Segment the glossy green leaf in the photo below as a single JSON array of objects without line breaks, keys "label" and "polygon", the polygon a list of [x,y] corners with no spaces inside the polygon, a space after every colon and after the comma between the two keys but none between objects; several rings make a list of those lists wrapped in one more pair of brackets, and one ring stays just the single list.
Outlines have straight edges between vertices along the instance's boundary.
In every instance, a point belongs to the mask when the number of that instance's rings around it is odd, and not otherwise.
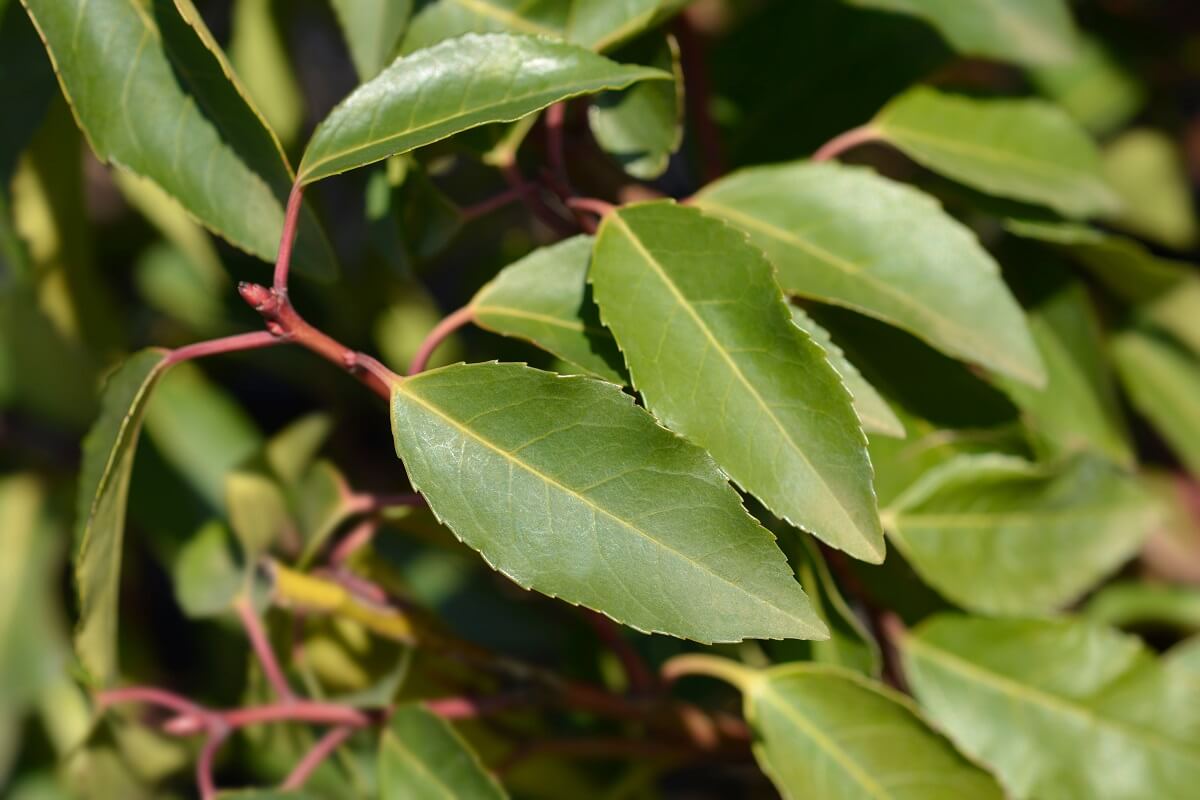
[{"label": "glossy green leaf", "polygon": [[847,307],[903,328],[946,353],[975,362],[1036,386],[1045,380],[1043,368],[1021,312],[999,275],[999,268],[968,229],[946,214],[932,198],[861,168],[800,162],[792,164],[743,170],[706,187],[694,200],[697,206],[725,218],[747,232],[777,266],[780,283],[787,292]]},{"label": "glossy green leaf", "polygon": [[1200,777],[1200,683],[1164,667],[1139,640],[1093,624],[1071,620],[987,620],[948,615],[925,622],[902,641],[905,672],[919,702],[931,720],[967,754],[992,769],[1012,797],[1064,800],[1133,800],[1191,796]]},{"label": "glossy green leaf", "polygon": [[1111,351],[1122,383],[1135,408],[1150,421],[1190,472],[1200,477],[1200,391],[1200,360],[1170,343],[1137,331],[1129,331],[1118,336],[1111,342]]},{"label": "glossy green leaf", "polygon": [[860,675],[836,667],[808,664],[787,664],[756,672],[731,662],[713,668],[712,674],[724,673],[743,693],[744,713],[754,733],[754,756],[785,799],[839,800],[1001,800],[1003,793],[992,777],[960,755],[948,741],[925,723],[910,699]]},{"label": "glossy green leaf", "polygon": [[360,81],[366,81],[372,79],[395,58],[413,10],[413,0],[331,0],[331,4],[337,17]]},{"label": "glossy green leaf", "polygon": [[1037,614],[1059,609],[1074,600],[1134,555],[1158,519],[1158,506],[1131,477],[1103,461],[1079,457],[1060,467],[1035,465],[1006,455],[959,456],[931,471],[897,498],[884,513],[890,537],[912,566],[932,587],[965,609],[998,615]]},{"label": "glossy green leaf", "polygon": [[1121,126],[1137,113],[1145,103],[1146,93],[1142,85],[1112,55],[1100,40],[1087,36],[1081,36],[1071,60],[1061,64],[1045,65],[1029,70],[1029,77],[1042,93],[1062,107],[1093,133],[1103,134]]},{"label": "glossy green leaf", "polygon": [[587,279],[593,244],[592,237],[580,235],[537,250],[503,270],[477,293],[471,302],[474,320],[479,325],[500,334],[524,339],[579,367],[587,373],[622,385],[628,383],[622,358],[611,335],[600,320]]},{"label": "glossy green leaf", "polygon": [[682,144],[684,103],[683,80],[678,44],[671,36],[638,41],[617,53],[621,60],[647,64],[671,73],[675,79],[671,82],[659,81],[642,82],[620,92],[600,94],[588,108],[589,125],[596,142],[618,162],[629,175],[644,180],[656,179],[667,169],[671,156]]},{"label": "glossy green leaf", "polygon": [[621,89],[638,81],[670,79],[670,75],[651,68],[621,65],[572,45],[532,37],[506,34],[469,35],[433,46],[399,60],[349,95],[318,126],[301,161],[299,179],[307,183],[426,145],[485,123],[513,121],[567,98],[608,89]]},{"label": "glossy green leaf", "polygon": [[1044,388],[1036,389],[1016,381],[1000,378],[1000,384],[1022,410],[1028,424],[1047,456],[1089,450],[1103,455],[1124,466],[1132,466],[1134,459],[1125,422],[1117,398],[1114,382],[1105,357],[1100,325],[1085,289],[1079,283],[1063,285],[1041,299],[1029,313],[1029,324],[1047,371],[1048,380]]},{"label": "glossy green leaf", "polygon": [[1062,110],[1044,101],[1028,99],[977,99],[943,93],[921,85],[892,100],[867,127],[870,131],[929,169],[987,193],[1051,207],[1066,216],[1085,217],[1116,212],[1121,202],[1105,181],[1100,154],[1090,136]]},{"label": "glossy green leaf", "polygon": [[827,635],[770,534],[754,522],[705,452],[656,425],[652,418],[614,385],[582,377],[560,377],[516,364],[455,365],[410,377],[393,387],[392,420],[397,452],[435,514],[494,567],[525,587],[592,608],[635,628],[709,642],[761,638],[815,638]]},{"label": "glossy green leaf", "polygon": [[1115,226],[1177,250],[1192,249],[1200,236],[1187,168],[1181,153],[1172,138],[1156,130],[1139,128],[1124,133],[1107,146],[1103,154],[1104,174],[1122,201],[1121,211],[1110,220]]},{"label": "glossy green leaf", "polygon": [[1190,587],[1125,580],[1105,587],[1090,598],[1082,610],[1083,614],[1100,624],[1124,628],[1132,627],[1171,628],[1193,633],[1200,630],[1200,590]]},{"label": "glossy green leaf", "polygon": [[791,310],[792,322],[802,329],[824,350],[829,361],[840,376],[853,397],[853,406],[865,431],[897,438],[905,438],[905,428],[886,401],[849,360],[833,340],[829,333],[799,307],[793,306]]},{"label": "glossy green leaf", "polygon": [[955,49],[966,54],[1032,65],[1063,62],[1071,58],[1076,44],[1076,33],[1068,3],[1064,0],[846,0],[855,5],[919,17],[938,30]]},{"label": "glossy green leaf", "polygon": [[661,14],[668,13],[680,4],[677,0],[607,0],[603,3],[592,0],[436,0],[424,7],[414,18],[404,42],[404,51],[408,52],[468,33],[504,31],[560,39],[597,51],[603,51],[649,27]]},{"label": "glossy green leaf", "polygon": [[624,354],[634,385],[658,419],[709,451],[722,469],[778,516],[858,558],[879,563],[883,558],[883,545],[863,433],[847,391],[819,345],[794,324],[769,262],[735,229],[697,210],[666,201],[625,207],[606,216],[597,235],[590,275],[602,320],[611,329]]},{"label": "glossy green leaf", "polygon": [[[65,93],[97,156],[154,181],[203,223],[238,247],[273,262],[283,225],[283,205],[293,178],[278,142],[240,86],[190,0],[140,2],[136,0],[23,0],[49,51]],[[306,212],[297,249],[297,267],[316,276],[332,276],[335,268],[332,254],[313,216]]]},{"label": "glossy green leaf", "polygon": [[498,800],[508,796],[497,780],[489,773],[469,745],[448,722],[418,706],[405,706],[395,712],[380,740],[378,760],[380,796],[383,800]]},{"label": "glossy green leaf", "polygon": [[146,349],[131,356],[109,377],[104,390],[100,415],[83,441],[83,460],[77,496],[78,539],[80,543],[75,565],[75,578],[79,601],[79,620],[76,635],[76,648],[81,661],[93,680],[101,684],[110,682],[115,676],[117,665],[116,645],[118,592],[127,495],[136,446],[150,392],[163,371],[164,350]]}]

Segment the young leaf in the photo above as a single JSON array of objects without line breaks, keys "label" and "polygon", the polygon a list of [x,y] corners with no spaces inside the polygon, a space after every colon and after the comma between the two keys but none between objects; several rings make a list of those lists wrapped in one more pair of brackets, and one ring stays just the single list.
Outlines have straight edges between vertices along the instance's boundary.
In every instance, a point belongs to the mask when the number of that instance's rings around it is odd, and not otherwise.
[{"label": "young leaf", "polygon": [[[283,205],[293,178],[278,141],[233,79],[232,71],[189,0],[178,0],[178,8],[163,0],[146,4],[132,0],[23,0],[52,58],[62,87],[96,155],[155,182],[207,226],[235,245],[266,261],[274,260],[283,224]],[[327,242],[311,214],[305,213],[297,249],[297,267],[317,277],[330,277],[336,268]]]},{"label": "young leaf", "polygon": [[842,378],[853,399],[853,405],[865,431],[897,438],[904,438],[906,430],[887,402],[846,357],[827,331],[798,307],[791,306],[792,321],[809,335],[825,352],[831,364]]},{"label": "young leaf", "polygon": [[1116,337],[1111,344],[1111,353],[1115,361],[1121,381],[1135,408],[1151,422],[1191,473],[1200,477],[1200,391],[1200,363],[1178,347],[1141,332],[1129,331]]},{"label": "young leaf", "polygon": [[202,527],[181,548],[172,565],[172,579],[176,600],[185,614],[193,618],[211,617],[229,611],[236,596],[243,586],[243,569],[235,562],[231,549],[231,536],[229,531],[219,520],[213,520]]},{"label": "young leaf", "polygon": [[560,377],[518,364],[454,365],[411,377],[393,387],[392,420],[397,452],[436,515],[493,566],[524,587],[592,608],[644,632],[661,632],[705,642],[763,638],[815,638],[827,635],[771,536],[750,517],[705,452],[661,428],[614,385],[582,377]]},{"label": "young leaf", "polygon": [[860,559],[882,562],[883,545],[865,439],[847,391],[820,347],[794,324],[769,262],[737,230],[698,211],[666,201],[626,207],[606,216],[597,236],[590,275],[602,320],[612,331],[623,352],[634,384],[653,413],[667,425],[708,450],[726,473],[780,517]]},{"label": "young leaf", "polygon": [[380,797],[384,800],[500,800],[509,796],[492,775],[488,772],[465,740],[457,734],[450,724],[421,707],[412,705],[399,708],[393,715],[380,740],[378,759]]},{"label": "young leaf", "polygon": [[801,663],[782,665],[757,673],[730,661],[712,673],[724,672],[744,694],[744,713],[754,732],[754,756],[784,798],[835,800],[1001,800],[1004,794],[991,776],[959,754],[949,742],[926,724],[909,698],[852,672],[834,667]]},{"label": "young leaf", "polygon": [[1060,468],[1034,465],[1017,458],[995,455],[959,456],[933,470],[904,492],[884,513],[890,537],[916,571],[943,595],[968,610],[1000,615],[1047,613],[1070,603],[1136,553],[1159,517],[1158,507],[1133,479],[1104,461],[1076,458]]},{"label": "young leaf", "polygon": [[1106,586],[1089,599],[1081,614],[1100,624],[1121,628],[1135,627],[1156,629],[1173,628],[1185,633],[1200,632],[1200,589],[1161,583],[1148,583],[1132,580],[1124,580]]},{"label": "young leaf", "polygon": [[403,48],[406,53],[467,33],[504,31],[563,40],[599,52],[603,51],[649,27],[660,15],[668,13],[681,3],[677,0],[620,0],[616,2],[598,2],[587,0],[437,0],[427,5],[414,17]]},{"label": "young leaf", "polygon": [[287,144],[294,142],[304,121],[305,104],[303,94],[290,58],[278,6],[270,0],[235,0],[231,13],[231,37],[228,44],[229,59],[249,98],[254,100],[271,129]]},{"label": "young leaf", "polygon": [[969,230],[945,213],[931,197],[861,168],[802,162],[743,170],[706,187],[695,199],[696,206],[723,217],[747,232],[755,244],[764,249],[779,271],[779,281],[787,292],[853,309],[905,329],[946,353],[976,362],[1036,386],[1044,382],[1045,373],[1019,307],[1000,278],[998,267]]},{"label": "young leaf", "polygon": [[622,60],[648,64],[673,74],[673,82],[657,81],[642,82],[620,92],[600,94],[588,108],[589,125],[596,142],[618,162],[629,175],[644,180],[656,179],[667,169],[670,157],[682,144],[684,103],[683,80],[678,44],[672,36],[642,39],[617,53]]},{"label": "young leaf", "polygon": [[667,80],[672,76],[652,68],[621,65],[576,46],[532,37],[506,34],[465,35],[402,58],[345,98],[316,129],[301,161],[298,179],[307,183],[412,150],[486,123],[516,120],[561,100],[607,89],[620,89],[641,80]]},{"label": "young leaf", "polygon": [[1186,166],[1174,140],[1165,134],[1152,129],[1141,128],[1127,131],[1107,146],[1103,156],[1104,175],[1122,200],[1122,210],[1110,221],[1117,227],[1177,250],[1187,250],[1194,247],[1200,234]]},{"label": "young leaf", "polygon": [[593,244],[592,237],[580,235],[538,250],[504,269],[477,293],[471,302],[474,321],[482,327],[500,334],[524,339],[579,367],[587,373],[621,385],[628,383],[621,356],[611,335],[600,320],[587,279]]},{"label": "young leaf", "polygon": [[395,58],[413,9],[413,0],[330,0],[341,27],[360,81],[367,81],[373,78]]},{"label": "young leaf", "polygon": [[1136,639],[1099,626],[1076,620],[988,620],[946,614],[927,621],[902,640],[905,674],[927,716],[965,752],[993,770],[1014,799],[1041,798],[1128,800],[1191,796],[1200,778],[1200,683],[1178,671],[1167,669]]},{"label": "young leaf", "polygon": [[855,5],[919,17],[937,29],[955,49],[966,54],[987,57],[1029,65],[1060,63],[1070,59],[1076,45],[1076,33],[1068,4],[1062,0],[847,0]]},{"label": "young leaf", "polygon": [[80,543],[75,565],[75,578],[79,600],[79,620],[76,635],[76,648],[81,661],[93,681],[102,684],[110,682],[116,674],[117,603],[127,495],[137,441],[150,391],[162,373],[165,352],[159,349],[147,349],[130,356],[109,378],[104,389],[100,414],[83,442],[83,461],[77,495],[78,539]]},{"label": "young leaf", "polygon": [[1066,216],[1083,217],[1113,213],[1121,207],[1119,199],[1105,181],[1099,152],[1089,135],[1061,109],[1037,99],[975,99],[943,93],[921,85],[901,95],[886,106],[868,126],[874,133],[929,169],[987,193],[1051,207]]},{"label": "young leaf", "polygon": [[1039,389],[1001,377],[999,383],[1024,413],[1028,424],[1049,456],[1088,450],[1101,454],[1122,466],[1131,467],[1135,459],[1108,364],[1104,357],[1100,325],[1084,286],[1072,282],[1044,297],[1029,313],[1029,323],[1046,368],[1048,379],[1045,388]]}]

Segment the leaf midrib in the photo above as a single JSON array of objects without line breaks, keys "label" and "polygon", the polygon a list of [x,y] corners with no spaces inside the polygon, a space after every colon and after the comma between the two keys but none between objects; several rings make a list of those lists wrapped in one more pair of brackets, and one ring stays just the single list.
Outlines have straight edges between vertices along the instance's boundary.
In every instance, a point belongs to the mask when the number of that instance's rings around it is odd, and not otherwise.
[{"label": "leaf midrib", "polygon": [[506,316],[540,322],[578,332],[599,334],[611,339],[611,334],[604,328],[588,325],[584,323],[564,319],[547,314],[538,313],[512,307],[483,303],[473,304],[476,313],[489,313],[501,316]]},{"label": "leaf midrib", "polygon": [[716,572],[707,566],[661,541],[645,531],[597,504],[582,494],[548,475],[464,425],[415,393],[411,387],[412,382],[421,380],[419,374],[395,385],[394,392],[403,395],[424,408],[464,435],[496,453],[512,464],[517,465],[536,478],[574,498],[597,513],[613,520],[636,535],[691,565],[696,569],[729,586],[763,606],[782,614],[809,630],[813,626],[791,612],[752,592]]},{"label": "leaf midrib", "polygon": [[456,796],[449,786],[445,784],[439,776],[431,771],[398,737],[388,732],[386,741],[393,753],[399,755],[403,760],[416,768],[418,772],[428,777],[435,788],[445,797],[449,800],[456,800]]},{"label": "leaf midrib", "polygon": [[712,349],[720,355],[731,371],[745,387],[766,415],[774,424],[791,448],[809,468],[851,530],[871,552],[879,550],[863,533],[856,522],[849,514],[839,497],[828,484],[825,478],[795,441],[789,431],[736,363],[671,279],[662,266],[643,244],[619,214],[609,216],[621,228],[625,235],[646,261],[708,340]]},{"label": "leaf midrib", "polygon": [[967,679],[971,679],[1015,700],[1022,698],[1029,704],[1060,712],[1065,715],[1084,719],[1087,723],[1114,731],[1123,737],[1144,743],[1153,749],[1167,751],[1200,764],[1200,753],[1177,741],[1161,737],[1152,731],[1101,715],[1091,708],[1074,702],[1069,699],[1040,690],[1003,675],[985,669],[963,658],[911,635],[904,640],[902,649],[910,649],[918,658],[922,656]]}]

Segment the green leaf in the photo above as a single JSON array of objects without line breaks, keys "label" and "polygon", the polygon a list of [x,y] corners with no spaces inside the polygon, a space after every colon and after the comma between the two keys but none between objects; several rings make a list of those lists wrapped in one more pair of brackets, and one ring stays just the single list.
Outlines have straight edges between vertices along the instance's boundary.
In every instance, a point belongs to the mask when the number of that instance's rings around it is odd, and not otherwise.
[{"label": "green leaf", "polygon": [[[234,78],[232,71],[189,0],[140,2],[136,0],[23,0],[49,51],[65,93],[97,156],[156,182],[203,223],[235,245],[264,260],[273,261],[282,230],[283,206],[293,177],[279,144]],[[335,271],[333,256],[312,214],[305,213],[296,250],[298,268],[316,277],[331,277]]]},{"label": "green leaf", "polygon": [[1104,346],[1099,323],[1086,290],[1079,283],[1068,283],[1044,296],[1029,313],[1029,324],[1047,371],[1048,380],[1044,388],[1038,389],[1000,377],[999,383],[1022,410],[1041,447],[1048,457],[1087,450],[1101,454],[1126,467],[1133,466],[1134,456],[1108,364],[1103,356]]},{"label": "green leaf", "polygon": [[860,559],[876,562],[883,560],[883,541],[873,493],[865,438],[844,385],[818,345],[794,324],[769,262],[735,229],[694,209],[665,201],[626,207],[606,216],[597,236],[590,275],[601,316],[622,349],[634,383],[651,411],[667,425],[708,450],[726,473],[780,517]]},{"label": "green leaf", "polygon": [[999,276],[999,268],[969,230],[945,213],[931,197],[861,168],[800,162],[792,164],[743,170],[704,188],[694,203],[744,229],[775,263],[781,284],[787,292],[850,308],[905,329],[946,353],[970,360],[1037,386],[1045,380],[1044,371],[1021,311]]},{"label": "green leaf", "polygon": [[338,20],[360,81],[370,80],[394,60],[413,10],[413,0],[330,0]]},{"label": "green leaf", "polygon": [[1032,65],[1060,63],[1071,58],[1076,44],[1076,32],[1068,4],[1063,0],[847,0],[851,4],[919,17],[938,30],[955,49],[963,53]]},{"label": "green leaf", "polygon": [[675,0],[612,0],[605,2],[590,0],[449,0],[437,0],[425,6],[414,18],[402,49],[407,53],[466,33],[504,31],[560,39],[597,51],[605,50],[651,26],[662,15],[682,4]]},{"label": "green leaf", "polygon": [[1034,614],[1054,611],[1070,603],[1134,555],[1159,518],[1159,507],[1129,476],[1104,461],[1077,458],[1060,467],[1035,465],[1018,458],[997,455],[959,456],[933,470],[904,492],[883,514],[893,542],[922,577],[947,598],[969,610],[998,615]]},{"label": "green leaf", "polygon": [[628,383],[622,358],[611,335],[600,320],[587,279],[593,244],[592,237],[580,235],[538,250],[504,269],[475,295],[470,304],[474,321],[482,327],[503,335],[525,339],[578,367],[588,374],[623,385]]},{"label": "green leaf", "polygon": [[243,584],[243,572],[234,559],[230,546],[230,532],[220,521],[214,520],[201,527],[181,548],[172,565],[172,580],[177,602],[186,615],[193,618],[211,617],[228,611]]},{"label": "green leaf", "polygon": [[261,108],[262,116],[283,141],[289,143],[294,141],[304,121],[304,98],[287,51],[286,34],[280,23],[279,4],[268,0],[234,0],[231,17],[232,34],[229,44],[229,58],[244,86],[246,94]]},{"label": "green leaf", "polygon": [[1200,361],[1170,343],[1141,332],[1129,331],[1114,338],[1110,349],[1122,383],[1135,408],[1148,419],[1187,468],[1195,476],[1200,476],[1200,395]]},{"label": "green leaf", "polygon": [[1106,147],[1103,157],[1104,175],[1123,202],[1121,211],[1110,220],[1115,226],[1177,250],[1192,249],[1200,236],[1187,168],[1174,141],[1166,134],[1150,129],[1140,128],[1125,132]]},{"label": "green leaf", "polygon": [[1126,580],[1104,587],[1089,600],[1082,610],[1084,615],[1097,623],[1119,628],[1138,627],[1160,628],[1164,626],[1174,628],[1186,633],[1200,631],[1200,590],[1188,587]]},{"label": "green leaf", "polygon": [[749,638],[815,638],[827,635],[771,536],[752,519],[705,452],[663,429],[615,385],[582,377],[560,377],[516,364],[454,365],[408,378],[393,387],[392,418],[397,453],[437,517],[493,566],[524,587],[592,608],[636,629],[705,641],[733,641]]},{"label": "green leaf", "polygon": [[644,180],[656,179],[666,171],[672,154],[679,149],[682,142],[684,105],[683,76],[678,45],[673,36],[648,38],[624,48],[617,54],[621,60],[647,64],[673,74],[673,82],[657,81],[642,82],[620,92],[612,92],[599,95],[588,108],[589,125],[596,142],[618,162],[629,175]]},{"label": "green leaf", "polygon": [[743,693],[744,713],[754,732],[754,756],[785,799],[820,798],[824,800],[1001,800],[1004,794],[990,775],[962,757],[944,737],[930,728],[908,698],[858,674],[838,668],[811,664],[787,664],[756,672],[731,662],[713,668],[713,674],[723,671]]},{"label": "green leaf", "polygon": [[485,768],[468,744],[449,723],[418,706],[405,706],[394,713],[380,740],[378,760],[380,796],[383,800],[482,800],[506,798],[507,794],[499,783]]},{"label": "green leaf", "polygon": [[904,438],[906,430],[887,402],[846,357],[827,331],[798,307],[794,305],[791,309],[792,321],[825,351],[828,360],[841,377],[853,397],[853,406],[865,431],[896,438]]},{"label": "green leaf", "polygon": [[106,685],[115,677],[117,665],[116,645],[118,592],[127,495],[137,441],[150,392],[163,371],[165,352],[159,349],[147,349],[130,356],[109,378],[104,388],[100,415],[83,441],[83,459],[77,497],[78,538],[80,543],[75,565],[75,578],[79,601],[79,620],[76,635],[76,649],[83,665],[94,682]]},{"label": "green leaf", "polygon": [[224,504],[230,525],[248,561],[252,561],[270,549],[294,524],[282,489],[271,477],[256,469],[248,468],[235,471],[226,476],[224,487]]},{"label": "green leaf", "polygon": [[1082,217],[1116,213],[1121,201],[1105,181],[1100,154],[1090,136],[1062,110],[1044,101],[1028,99],[976,99],[942,93],[921,85],[910,90],[888,104],[868,126],[873,133],[928,168],[971,187],[995,195],[1047,206],[1068,217]]},{"label": "green leaf", "polygon": [[532,37],[503,34],[469,35],[437,45],[399,60],[345,98],[316,129],[301,162],[299,180],[308,183],[426,145],[486,123],[513,121],[560,101],[600,90],[623,88],[641,80],[670,79],[670,75],[651,68],[621,65],[572,45]]},{"label": "green leaf", "polygon": [[1200,779],[1200,682],[1166,668],[1136,639],[1093,624],[1071,620],[985,620],[945,614],[926,622],[902,641],[905,672],[919,702],[931,720],[967,754],[992,769],[1013,798],[1060,798],[1064,800],[1143,800],[1148,797],[1189,797]]},{"label": "green leaf", "polygon": [[1104,134],[1122,126],[1142,108],[1146,100],[1146,92],[1137,79],[1118,63],[1100,40],[1089,36],[1081,36],[1071,61],[1062,64],[1040,66],[1029,71],[1029,77],[1042,93],[1063,108],[1093,133]]}]

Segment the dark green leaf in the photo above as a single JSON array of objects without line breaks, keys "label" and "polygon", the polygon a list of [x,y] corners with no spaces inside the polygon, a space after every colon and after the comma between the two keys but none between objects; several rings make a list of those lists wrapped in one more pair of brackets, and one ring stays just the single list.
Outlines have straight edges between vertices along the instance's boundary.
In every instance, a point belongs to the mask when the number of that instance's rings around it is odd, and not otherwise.
[{"label": "dark green leaf", "polygon": [[378,761],[380,794],[382,800],[497,800],[507,797],[507,793],[483,765],[464,739],[456,733],[450,724],[417,705],[397,709],[380,741]]},{"label": "dark green leaf", "polygon": [[667,201],[626,207],[606,216],[597,236],[590,275],[602,320],[613,332],[629,366],[633,382],[648,406],[665,424],[708,450],[724,471],[777,515],[856,557],[877,563],[883,559],[883,545],[862,430],[844,385],[819,346],[793,322],[770,263],[735,229],[694,209]]},{"label": "dark green leaf", "polygon": [[1007,455],[960,456],[934,469],[903,493],[884,513],[890,536],[909,562],[928,583],[961,607],[990,614],[1035,614],[1053,611],[1070,603],[1136,553],[1158,519],[1159,508],[1133,479],[1104,461],[1078,458],[1061,467],[1039,466]]},{"label": "dark green leaf", "polygon": [[1170,343],[1137,331],[1129,331],[1116,337],[1110,346],[1121,381],[1135,408],[1151,422],[1191,473],[1200,477],[1200,391],[1200,364],[1195,357]]},{"label": "dark green leaf", "polygon": [[696,204],[744,229],[774,262],[785,291],[854,309],[909,331],[948,354],[971,360],[1033,385],[1040,385],[1046,376],[1019,307],[1000,278],[997,265],[968,230],[944,212],[932,198],[861,168],[799,162],[787,165],[744,170],[705,188],[696,198]]},{"label": "dark green leaf", "polygon": [[631,627],[705,641],[729,641],[747,638],[814,638],[827,635],[770,534],[751,519],[705,452],[661,428],[614,385],[582,377],[560,377],[516,364],[455,365],[411,377],[395,385],[391,412],[397,452],[404,461],[414,486],[425,495],[434,513],[493,566],[523,586],[598,610]]},{"label": "dark green leaf", "polygon": [[301,162],[299,180],[307,183],[414,149],[486,123],[513,121],[567,98],[608,89],[620,89],[641,80],[666,80],[672,76],[651,68],[621,65],[570,44],[506,33],[462,36],[400,59],[342,101],[316,129]]},{"label": "dark green leaf", "polygon": [[905,672],[918,700],[931,720],[967,754],[993,769],[1012,798],[1039,798],[1129,800],[1191,796],[1200,778],[1200,682],[1164,667],[1138,640],[1103,627],[1075,620],[987,620],[947,615],[926,622],[902,641]]}]

